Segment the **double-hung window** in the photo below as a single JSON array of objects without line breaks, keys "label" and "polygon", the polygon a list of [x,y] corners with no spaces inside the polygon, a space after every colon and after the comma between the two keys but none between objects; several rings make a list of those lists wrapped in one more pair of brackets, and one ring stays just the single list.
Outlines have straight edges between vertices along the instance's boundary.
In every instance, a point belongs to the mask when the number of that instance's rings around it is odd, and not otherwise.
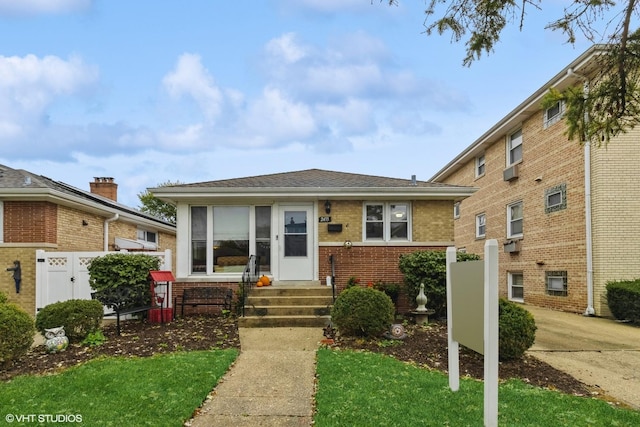
[{"label": "double-hung window", "polygon": [[521,129],[509,135],[507,142],[507,166],[510,166],[521,161],[522,159],[522,131]]},{"label": "double-hung window", "polygon": [[484,213],[476,215],[476,238],[481,239],[481,238],[485,238],[486,228],[486,215]]},{"label": "double-hung window", "polygon": [[523,235],[523,201],[518,202],[514,203],[507,206],[507,238],[522,237]]},{"label": "double-hung window", "polygon": [[475,159],[475,177],[477,178],[483,176],[485,173],[485,155],[483,154],[478,156]]},{"label": "double-hung window", "polygon": [[523,272],[508,272],[508,298],[513,301],[520,302],[524,302],[524,287]]},{"label": "double-hung window", "polygon": [[157,246],[157,233],[155,232],[139,228],[137,231],[137,240],[143,242],[152,244]]},{"label": "double-hung window", "polygon": [[370,202],[365,204],[364,209],[364,220],[365,224],[364,231],[364,241],[380,241],[409,240],[410,232],[410,207],[409,203],[384,202]]}]

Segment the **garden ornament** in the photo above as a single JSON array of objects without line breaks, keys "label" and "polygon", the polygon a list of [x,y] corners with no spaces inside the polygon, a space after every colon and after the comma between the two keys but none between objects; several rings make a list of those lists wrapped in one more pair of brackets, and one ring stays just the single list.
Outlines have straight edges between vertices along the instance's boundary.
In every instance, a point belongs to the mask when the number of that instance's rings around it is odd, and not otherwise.
[{"label": "garden ornament", "polygon": [[20,261],[16,260],[14,262],[14,266],[6,269],[6,271],[12,271],[13,273],[13,277],[15,284],[16,293],[20,293],[21,275],[21,270]]}]

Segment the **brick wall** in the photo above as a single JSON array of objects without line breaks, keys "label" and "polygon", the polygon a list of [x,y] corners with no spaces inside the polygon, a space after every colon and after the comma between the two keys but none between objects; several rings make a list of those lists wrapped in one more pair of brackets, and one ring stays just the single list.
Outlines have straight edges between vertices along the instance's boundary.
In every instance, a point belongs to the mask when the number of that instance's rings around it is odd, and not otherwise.
[{"label": "brick wall", "polygon": [[[506,167],[506,135],[501,135],[485,152],[485,175],[475,178],[475,158],[443,182],[450,184],[473,186],[480,189],[473,195],[461,202],[461,217],[454,221],[456,246],[472,253],[482,254],[486,239],[497,239],[501,247],[507,239],[507,207],[511,202],[523,201],[523,235],[520,254],[506,254],[500,246],[499,274],[501,296],[507,297],[508,272],[522,272],[524,281],[524,301],[534,305],[574,312],[583,312],[587,305],[584,176],[584,160],[583,149],[579,143],[566,141],[564,120],[543,130],[542,110],[523,123],[523,159],[519,166],[519,178],[510,182],[503,181],[503,171]],[[546,271],[567,271],[568,296],[552,296],[547,294],[545,276]],[[545,191],[563,183],[566,187],[566,209],[548,213],[545,210]],[[486,214],[486,235],[484,239],[475,239],[475,216],[482,213]]]},{"label": "brick wall", "polygon": [[[338,293],[345,288],[350,277],[359,277],[361,286],[366,286],[368,282],[377,282],[396,283],[403,285],[403,276],[398,267],[400,256],[420,250],[446,250],[446,247],[406,246],[363,246],[355,245],[350,249],[333,246],[319,246],[319,277],[324,281],[327,276],[331,276],[331,265],[329,261],[331,255],[333,255],[336,276],[335,285]],[[403,314],[416,308],[415,301],[409,302],[403,289],[398,305],[398,311]]]},{"label": "brick wall", "polygon": [[[231,288],[234,293],[234,303],[235,303],[240,285],[238,282],[187,282],[177,281],[172,284],[172,292],[174,299],[182,296],[185,288],[201,288],[214,287]],[[199,306],[193,307],[189,306],[185,306],[184,311],[185,316],[197,314],[218,314],[222,312],[222,307],[214,306]],[[180,316],[180,311],[177,311],[175,315]],[[232,304],[232,310],[235,310],[235,305]],[[173,306],[173,301],[170,302]]]},{"label": "brick wall", "polygon": [[57,205],[48,202],[36,201],[6,201],[4,204],[4,218],[3,223],[5,243],[56,243],[57,233]]},{"label": "brick wall", "polygon": [[640,187],[638,183],[638,167],[640,163],[639,130],[632,130],[613,139],[607,147],[592,148],[592,198],[594,274],[594,304],[597,312],[608,313],[606,302],[606,282],[613,280],[635,279],[640,277]]},{"label": "brick wall", "polygon": [[[4,292],[8,297],[9,302],[15,303],[32,316],[34,316],[35,308],[35,254],[36,250],[44,248],[32,246],[22,245],[17,247],[5,244],[0,251],[0,291]],[[6,272],[6,268],[13,267],[13,260],[19,260],[21,264],[22,277],[20,293],[16,293],[15,284],[11,272]]]}]

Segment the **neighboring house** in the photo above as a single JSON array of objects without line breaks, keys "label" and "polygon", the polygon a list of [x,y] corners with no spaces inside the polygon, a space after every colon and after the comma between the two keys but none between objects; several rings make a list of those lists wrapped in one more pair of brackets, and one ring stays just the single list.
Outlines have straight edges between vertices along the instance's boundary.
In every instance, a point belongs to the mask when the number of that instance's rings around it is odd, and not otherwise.
[{"label": "neighboring house", "polygon": [[30,313],[36,313],[36,250],[42,250],[49,252],[99,252],[125,250],[132,251],[162,251],[168,249],[175,253],[175,226],[129,207],[117,203],[117,185],[112,178],[96,178],[90,185],[90,193],[46,177],[0,165],[0,268],[10,268],[19,260],[21,268],[20,292],[16,293],[16,286],[10,271],[5,272],[0,281],[0,290],[8,294],[9,301],[14,302]]},{"label": "neighboring house", "polygon": [[344,287],[351,276],[359,277],[362,283],[381,281],[403,283],[398,264],[399,255],[423,249],[444,249],[453,243],[453,220],[450,213],[455,203],[471,195],[475,189],[407,179],[400,179],[311,169],[301,171],[154,188],[149,189],[154,195],[177,205],[177,247],[175,295],[179,295],[184,287],[215,285],[235,287],[241,281],[241,275],[250,255],[260,256],[260,271],[272,278],[276,284],[325,284],[326,276],[332,276],[332,260],[335,271],[335,284],[339,289]]},{"label": "neighboring house", "polygon": [[432,177],[433,181],[454,185],[473,186],[479,189],[474,195],[456,204],[454,208],[456,245],[461,250],[481,254],[485,239],[497,239],[501,245],[500,264],[501,294],[511,300],[539,306],[590,315],[609,316],[605,286],[608,281],[640,277],[640,188],[637,181],[640,158],[639,131],[634,131],[614,137],[606,147],[598,148],[567,140],[563,104],[559,103],[545,110],[541,106],[542,99],[550,87],[563,88],[590,83],[583,78],[593,73],[599,48],[595,46],[577,58],[512,111]]}]

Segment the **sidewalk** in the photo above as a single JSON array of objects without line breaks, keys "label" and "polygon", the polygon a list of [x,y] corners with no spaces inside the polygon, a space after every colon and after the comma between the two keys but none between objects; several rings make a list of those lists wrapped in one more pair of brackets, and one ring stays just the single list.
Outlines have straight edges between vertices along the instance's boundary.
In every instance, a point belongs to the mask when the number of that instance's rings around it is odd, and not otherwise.
[{"label": "sidewalk", "polygon": [[322,328],[240,328],[241,352],[234,365],[215,388],[197,416],[186,424],[194,427],[229,426],[239,427],[248,426],[311,426],[313,418],[315,375],[315,353],[323,336]]},{"label": "sidewalk", "polygon": [[557,311],[527,305],[524,307],[534,315],[537,327],[535,343],[528,352],[537,358],[591,386],[602,389],[607,394],[628,404],[636,409],[640,409],[640,327],[635,326],[610,319],[594,317],[586,317],[582,315]]}]

